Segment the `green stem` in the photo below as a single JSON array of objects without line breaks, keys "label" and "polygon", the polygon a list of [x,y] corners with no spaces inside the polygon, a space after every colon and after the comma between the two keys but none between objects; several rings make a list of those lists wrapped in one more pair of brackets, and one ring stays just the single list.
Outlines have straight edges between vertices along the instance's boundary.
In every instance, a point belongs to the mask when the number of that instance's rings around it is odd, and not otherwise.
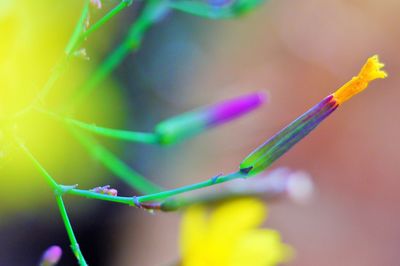
[{"label": "green stem", "polygon": [[57,184],[57,183],[33,155],[25,145],[15,138],[15,140],[20,148],[25,153],[49,184],[53,190],[55,194],[60,213],[66,229],[71,244],[71,248],[78,261],[80,266],[88,266],[80,250],[79,245],[76,239],[70,222],[65,207],[64,203],[62,199],[62,195],[64,191],[63,187]]},{"label": "green stem", "polygon": [[[53,112],[51,112],[41,108],[34,108],[38,111],[66,124],[73,135],[90,153],[90,154],[104,165],[108,169],[118,177],[133,188],[144,194],[150,193],[154,193],[159,192],[161,188],[144,177],[131,168],[122,161],[115,155],[97,142],[95,139],[88,135],[83,133],[76,129],[71,126],[68,122],[69,118],[65,118]],[[150,138],[149,136],[146,137]]]},{"label": "green stem", "polygon": [[54,191],[58,191],[59,190],[59,186],[57,183],[46,170],[23,143],[15,138],[16,143],[17,143],[20,148],[27,156],[33,163],[34,165],[42,175]]},{"label": "green stem", "polygon": [[118,66],[129,53],[138,50],[142,41],[144,34],[157,19],[157,14],[159,14],[161,8],[165,8],[165,2],[158,0],[147,0],[144,9],[137,20],[132,24],[126,38],[118,46],[101,64],[95,72],[85,84],[81,87],[78,90],[66,107],[68,111],[73,112],[93,90],[97,88],[100,83]]},{"label": "green stem", "polygon": [[24,108],[18,112],[12,115],[12,118],[20,117],[24,115],[30,111],[39,103],[44,99],[54,86],[61,76],[65,71],[68,65],[71,56],[83,31],[85,21],[88,15],[89,9],[90,0],[86,0],[81,14],[77,24],[71,36],[65,49],[65,55],[59,60],[51,74],[49,78],[36,97]]},{"label": "green stem", "polygon": [[80,42],[84,40],[91,34],[100,28],[118,14],[126,8],[131,5],[133,0],[122,0],[120,3],[105,15],[90,27],[82,34],[80,38]]},{"label": "green stem", "polygon": [[235,172],[224,176],[217,176],[212,178],[208,180],[182,187],[157,193],[151,194],[146,195],[137,197],[137,201],[140,203],[149,201],[153,201],[168,198],[172,196],[203,188],[226,182],[235,179],[242,178],[246,178],[246,176],[245,176],[239,172]]},{"label": "green stem", "polygon": [[[108,195],[86,190],[82,190],[73,188],[69,188],[62,190],[67,194],[89,198],[125,204],[132,206],[141,207],[148,209],[156,209],[170,211],[189,205],[197,199],[193,197],[193,200],[189,200],[165,202],[159,202],[153,205],[143,204],[146,202],[164,200],[174,196],[195,190],[211,186],[229,181],[240,178],[245,178],[245,176],[239,172],[235,172],[224,176],[216,176],[208,180],[190,185],[174,189],[146,195],[142,196],[126,197]],[[214,199],[220,199],[224,197],[228,198],[228,194],[224,194],[220,196],[210,197],[210,202]],[[247,193],[243,193],[244,196]],[[201,200],[205,200],[202,197]]]},{"label": "green stem", "polygon": [[159,144],[159,138],[156,134],[152,133],[138,132],[124,130],[120,130],[101,127],[94,125],[88,124],[74,119],[68,118],[64,120],[73,125],[86,130],[93,133],[107,137],[126,141],[143,143],[148,144]]},{"label": "green stem", "polygon": [[76,47],[80,41],[84,31],[85,25],[86,20],[89,13],[89,7],[90,1],[86,0],[84,6],[82,13],[75,28],[71,37],[66,47],[65,52],[68,57],[75,51]]},{"label": "green stem", "polygon": [[161,189],[156,185],[142,176],[127,165],[116,156],[101,145],[97,143],[95,139],[74,129],[70,127],[70,129],[73,134],[84,147],[89,151],[92,156],[98,160],[107,168],[113,173],[133,188],[144,194],[153,193],[159,192]]},{"label": "green stem", "polygon": [[60,121],[80,128],[99,135],[120,140],[124,140],[126,141],[143,143],[148,144],[158,144],[160,143],[158,135],[153,133],[140,132],[114,129],[101,127],[83,122],[78,120],[61,115],[47,110],[42,108],[37,107],[34,109],[39,112],[47,115],[55,119]]},{"label": "green stem", "polygon": [[68,235],[71,244],[71,248],[74,254],[78,261],[80,266],[86,266],[88,265],[85,260],[81,251],[78,243],[72,228],[66,209],[61,195],[56,195],[56,199],[62,219]]},{"label": "green stem", "polygon": [[115,196],[109,195],[87,190],[75,189],[76,188],[70,189],[66,188],[68,189],[65,189],[65,193],[68,194],[87,198],[100,200],[113,202],[130,205],[131,206],[135,205],[134,198],[132,197],[127,197]]}]

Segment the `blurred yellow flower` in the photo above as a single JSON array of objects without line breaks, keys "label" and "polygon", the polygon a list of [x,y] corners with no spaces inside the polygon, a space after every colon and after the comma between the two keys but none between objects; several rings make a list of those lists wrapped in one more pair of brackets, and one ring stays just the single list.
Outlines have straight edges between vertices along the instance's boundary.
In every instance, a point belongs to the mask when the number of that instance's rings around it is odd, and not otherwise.
[{"label": "blurred yellow flower", "polygon": [[205,206],[198,205],[190,207],[184,214],[181,227],[181,240],[182,266],[241,266],[245,265],[254,266],[270,266],[279,264],[288,261],[293,253],[291,247],[281,242],[280,235],[277,231],[269,229],[258,228],[267,217],[267,209],[263,202],[259,200],[251,198],[244,198],[227,202],[215,208],[212,212],[208,213]]},{"label": "blurred yellow flower", "polygon": [[[1,35],[0,48],[0,175],[7,183],[7,188],[0,196],[0,217],[9,212],[18,212],[24,209],[30,209],[39,202],[53,204],[51,191],[37,172],[33,170],[33,165],[13,144],[3,132],[4,128],[10,129],[23,140],[35,156],[60,183],[91,185],[98,183],[100,179],[86,178],[92,176],[101,177],[103,171],[90,166],[88,155],[62,125],[53,119],[34,111],[29,112],[17,119],[12,116],[27,107],[40,92],[54,70],[56,64],[64,54],[64,49],[79,17],[83,4],[81,0],[56,1],[46,0],[0,0],[0,31]],[[123,105],[121,92],[112,80],[109,79],[99,86],[102,92],[94,95],[79,111],[88,121],[111,126],[120,125],[124,117],[123,108],[114,108]],[[71,57],[70,65],[41,104],[50,110],[57,110],[88,77],[96,67],[95,60],[89,61]],[[108,46],[113,32],[101,32],[105,39],[92,47],[89,40],[84,45],[93,59],[100,58]]]}]

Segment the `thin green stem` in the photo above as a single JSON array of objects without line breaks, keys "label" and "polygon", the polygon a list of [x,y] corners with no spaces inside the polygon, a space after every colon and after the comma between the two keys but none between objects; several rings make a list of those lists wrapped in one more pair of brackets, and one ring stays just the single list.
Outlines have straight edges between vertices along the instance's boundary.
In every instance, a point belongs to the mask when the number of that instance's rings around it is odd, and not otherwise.
[{"label": "thin green stem", "polygon": [[[208,195],[203,198],[196,198],[180,199],[168,201],[171,197],[195,190],[200,189],[240,178],[247,178],[240,171],[223,176],[219,175],[205,181],[178,188],[141,196],[125,197],[102,194],[93,191],[76,189],[69,187],[63,190],[65,194],[68,194],[83,197],[100,200],[114,202],[148,209],[168,211],[174,211],[182,207],[198,202],[214,201],[220,199],[229,198],[230,193],[212,195]],[[240,193],[232,194],[238,197],[256,193],[249,191]],[[155,202],[148,204],[149,201],[159,201],[162,200],[162,202]]]},{"label": "thin green stem", "polygon": [[72,125],[86,130],[93,133],[107,137],[131,142],[136,142],[148,144],[159,144],[159,138],[155,133],[137,132],[133,131],[121,130],[114,129],[101,127],[82,122],[74,119],[69,118],[65,118],[66,121]]},{"label": "thin green stem", "polygon": [[222,183],[232,180],[240,178],[245,178],[245,176],[239,172],[235,172],[224,176],[217,176],[205,181],[174,189],[146,195],[142,196],[134,197],[123,197],[107,195],[85,190],[73,189],[69,189],[65,190],[65,193],[78,196],[96,199],[115,202],[120,203],[131,205],[138,205],[138,204],[150,201],[164,200],[171,197],[188,192]]},{"label": "thin green stem", "polygon": [[55,192],[59,190],[59,186],[57,183],[46,170],[34,156],[26,146],[19,140],[15,138],[15,140],[17,144],[20,148],[27,156],[33,163],[34,165],[37,169],[42,175],[50,186]]},{"label": "thin green stem", "polygon": [[120,3],[105,15],[90,27],[81,35],[80,41],[84,41],[87,37],[100,28],[106,23],[108,22],[114,17],[126,8],[130,6],[131,5],[133,0],[122,0]]},{"label": "thin green stem", "polygon": [[161,191],[161,188],[144,177],[131,168],[122,161],[115,155],[97,142],[95,139],[71,126],[67,119],[55,113],[39,108],[34,108],[38,111],[66,124],[66,125],[76,139],[88,150],[90,154],[104,165],[108,169],[118,177],[133,188],[144,194],[151,193],[155,193]]},{"label": "thin green stem", "polygon": [[224,176],[216,176],[208,180],[182,187],[157,193],[151,194],[146,195],[137,197],[137,201],[140,203],[150,201],[154,201],[167,198],[184,193],[195,190],[211,186],[229,181],[235,179],[242,178],[246,178],[246,176],[239,172],[235,172]]},{"label": "thin green stem", "polygon": [[71,36],[65,49],[65,54],[58,62],[54,68],[49,78],[44,85],[35,98],[24,108],[18,112],[12,115],[12,118],[20,117],[24,115],[30,111],[44,99],[54,86],[66,69],[70,60],[69,60],[76,46],[83,31],[84,27],[85,21],[88,15],[90,0],[85,0],[84,6],[81,14],[77,24],[74,29],[72,36]]},{"label": "thin green stem", "polygon": [[74,254],[78,261],[80,266],[86,266],[89,264],[87,264],[83,255],[81,251],[78,243],[72,228],[63,200],[61,195],[56,195],[56,199],[62,219],[68,235],[71,244],[71,248]]},{"label": "thin green stem", "polygon": [[65,52],[67,56],[68,56],[72,55],[75,50],[77,45],[80,41],[80,40],[83,35],[85,27],[85,23],[87,19],[87,17],[89,13],[89,8],[90,0],[85,0],[84,7],[82,11],[82,13],[78,21],[71,37],[65,49]]},{"label": "thin green stem", "polygon": [[159,10],[166,7],[165,2],[158,0],[147,0],[144,9],[137,20],[131,25],[126,38],[118,46],[101,64],[87,82],[83,84],[83,86],[78,89],[76,93],[72,98],[70,102],[68,102],[66,107],[68,111],[73,112],[75,108],[79,106],[92,91],[97,88],[100,83],[118,66],[129,53],[138,50],[142,41],[144,34],[149,28],[158,19],[158,15],[161,11]]},{"label": "thin green stem", "polygon": [[108,169],[118,177],[133,188],[144,194],[155,193],[161,191],[160,187],[145,178],[131,168],[122,161],[116,156],[101,145],[93,138],[71,127],[69,127],[72,133],[83,146],[89,151],[92,156],[98,160]]},{"label": "thin green stem", "polygon": [[38,107],[34,109],[39,112],[47,115],[60,121],[68,124],[102,136],[125,141],[135,142],[147,144],[158,144],[160,143],[158,135],[153,133],[142,132],[122,130],[108,128],[96,126],[97,125],[90,124],[71,118],[52,112],[42,108]]},{"label": "thin green stem", "polygon": [[131,206],[135,205],[134,198],[132,197],[128,197],[114,196],[100,193],[88,190],[83,190],[73,188],[75,189],[66,189],[65,192],[67,194],[83,197],[87,198],[100,200],[113,202],[130,205]]},{"label": "thin green stem", "polygon": [[59,185],[57,183],[40,163],[33,155],[29,150],[22,142],[15,138],[15,140],[21,149],[28,157],[32,161],[34,165],[46,180],[55,193],[57,203],[63,221],[69,238],[71,243],[71,248],[78,261],[80,266],[86,266],[87,264],[80,250],[79,245],[74,234],[73,230],[66,211],[64,203],[62,199],[62,196],[64,189]]}]

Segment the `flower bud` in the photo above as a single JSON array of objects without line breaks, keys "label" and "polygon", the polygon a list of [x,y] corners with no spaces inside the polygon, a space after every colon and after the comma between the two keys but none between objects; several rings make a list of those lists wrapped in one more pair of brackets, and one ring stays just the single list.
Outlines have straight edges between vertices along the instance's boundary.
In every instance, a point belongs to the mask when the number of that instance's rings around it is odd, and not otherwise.
[{"label": "flower bud", "polygon": [[240,97],[215,104],[211,106],[205,107],[170,118],[158,124],[155,129],[155,133],[158,135],[160,144],[172,144],[202,132],[209,128],[225,123],[245,114],[261,105],[264,102],[265,95],[259,92],[246,95]]},{"label": "flower bud", "polygon": [[39,265],[42,266],[54,266],[60,261],[62,254],[62,249],[58,246],[51,246],[45,251],[42,257]]},{"label": "flower bud", "polygon": [[387,73],[380,69],[384,66],[379,60],[376,55],[369,58],[362,68],[358,75],[354,77],[348,82],[332,94],[328,96],[294,121],[263,144],[257,148],[244,159],[240,166],[240,171],[244,174],[251,176],[259,173],[269,167],[275,161],[289,150],[289,149],[306,136],[337,108],[341,104],[360,92],[366,89],[369,83],[375,79],[387,77]]}]

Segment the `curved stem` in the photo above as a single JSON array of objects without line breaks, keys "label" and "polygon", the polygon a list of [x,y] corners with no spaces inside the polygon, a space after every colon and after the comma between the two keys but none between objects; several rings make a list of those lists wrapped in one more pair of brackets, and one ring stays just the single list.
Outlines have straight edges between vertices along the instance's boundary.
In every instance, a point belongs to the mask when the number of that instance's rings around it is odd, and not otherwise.
[{"label": "curved stem", "polygon": [[160,144],[159,137],[157,134],[153,133],[133,131],[114,129],[102,127],[87,123],[71,118],[46,110],[42,108],[34,108],[39,112],[47,115],[55,119],[73,126],[78,127],[85,130],[95,134],[115,139],[126,141],[142,143],[147,144]]},{"label": "curved stem", "polygon": [[131,142],[136,142],[148,144],[159,144],[159,136],[153,133],[139,132],[124,130],[120,130],[102,127],[97,126],[86,123],[73,119],[69,118],[65,118],[65,120],[72,125],[83,129],[96,134],[107,137]]}]

